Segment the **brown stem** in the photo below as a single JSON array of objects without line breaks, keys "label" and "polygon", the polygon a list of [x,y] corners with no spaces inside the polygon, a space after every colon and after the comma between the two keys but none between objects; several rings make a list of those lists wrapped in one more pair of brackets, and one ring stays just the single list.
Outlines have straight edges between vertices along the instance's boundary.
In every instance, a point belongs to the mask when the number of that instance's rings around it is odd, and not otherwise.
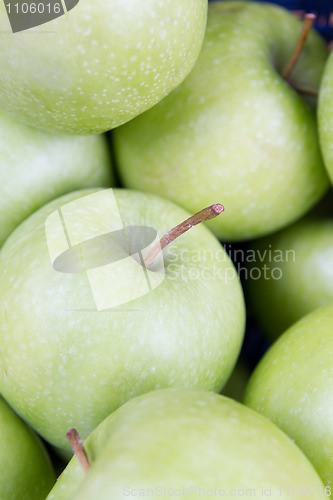
[{"label": "brown stem", "polygon": [[149,252],[145,259],[145,267],[148,267],[152,262],[158,253],[166,247],[170,243],[190,229],[192,227],[202,222],[204,222],[215,217],[224,211],[223,205],[219,204],[214,204],[200,211],[172,229],[165,234],[160,240]]},{"label": "brown stem", "polygon": [[70,429],[67,433],[66,436],[70,443],[73,451],[78,459],[84,471],[87,472],[90,468],[90,463],[86,452],[84,448],[83,443],[76,429],[72,428],[74,429]]},{"label": "brown stem", "polygon": [[308,36],[311,29],[316,18],[316,15],[313,13],[306,13],[303,20],[302,30],[293,53],[289,61],[284,69],[282,73],[283,78],[287,80],[295,66],[299,58]]}]

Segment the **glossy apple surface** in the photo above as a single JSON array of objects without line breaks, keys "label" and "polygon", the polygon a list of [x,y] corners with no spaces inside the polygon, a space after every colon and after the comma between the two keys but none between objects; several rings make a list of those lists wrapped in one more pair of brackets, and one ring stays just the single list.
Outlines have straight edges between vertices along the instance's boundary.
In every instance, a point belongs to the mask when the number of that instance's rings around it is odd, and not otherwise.
[{"label": "glossy apple surface", "polygon": [[301,221],[275,234],[269,236],[251,244],[247,254],[254,261],[248,264],[248,274],[246,282],[247,295],[252,310],[263,331],[270,339],[274,340],[290,326],[302,317],[314,310],[329,303],[333,303],[333,219],[306,218]]},{"label": "glossy apple surface", "polygon": [[0,480],[0,496],[1,500],[44,500],[46,496],[54,484],[55,480],[55,475],[50,460],[46,451],[40,440],[35,434],[14,412],[0,396],[0,434],[1,438],[0,457],[0,465],[1,469]]},{"label": "glossy apple surface", "polygon": [[226,209],[224,216],[210,222],[209,226],[220,239],[229,241],[250,239],[273,232],[299,218],[318,201],[330,184],[321,157],[318,138],[315,111],[294,87],[318,89],[327,55],[327,47],[316,32],[311,33],[301,56],[290,77],[292,84],[287,83],[280,75],[291,56],[301,29],[301,22],[291,13],[276,6],[251,2],[212,2],[209,6],[208,22],[203,49],[191,74],[178,88],[154,108],[114,131],[113,138],[120,175],[125,186],[162,195],[194,213],[213,199],[222,199]]},{"label": "glossy apple surface", "polygon": [[272,421],[291,437],[304,452],[317,470],[325,484],[332,486],[333,482],[333,420],[332,416],[333,402],[333,306],[327,306],[315,311],[303,318],[284,333],[273,345],[263,358],[255,370],[250,380],[245,397],[245,403]]},{"label": "glossy apple surface", "polygon": [[114,185],[115,180],[108,145],[105,137],[100,135],[83,137],[51,134],[30,127],[18,122],[4,113],[0,113],[0,247],[14,229],[33,212],[49,201],[61,195],[77,189],[92,187],[108,187]]},{"label": "glossy apple surface", "polygon": [[[124,227],[153,227],[161,235],[187,218],[188,213],[168,201],[156,196],[122,189],[98,191],[80,191],[57,199],[36,212],[16,229],[3,246],[0,256],[0,332],[0,390],[13,407],[45,438],[60,448],[69,448],[65,435],[69,427],[78,427],[84,438],[104,418],[131,397],[161,387],[175,386],[201,388],[218,392],[226,381],[236,361],[243,338],[245,312],[242,292],[237,273],[221,245],[206,227],[196,226],[164,249],[164,277],[159,270],[146,270],[150,283],[159,285],[143,296],[139,292],[143,267],[133,259],[119,261],[120,274],[113,263],[105,265],[99,264],[86,272],[65,268],[66,263],[49,257],[66,242],[63,231],[57,232],[57,225],[48,239],[46,226],[60,207],[63,219],[73,223],[67,235],[71,240],[74,233],[84,234],[84,239],[112,231],[114,215],[108,204],[109,192],[114,193]],[[80,209],[71,212],[71,202]],[[95,248],[99,259],[102,252]]]},{"label": "glossy apple surface", "polygon": [[193,67],[201,48],[205,30],[207,11],[207,0],[133,0],[125,2],[117,0],[81,0],[70,12],[47,23],[20,33],[11,33],[4,2],[0,4],[1,55],[0,66],[0,108],[30,125],[59,132],[80,133],[102,132],[127,121],[155,104],[181,83]]},{"label": "glossy apple surface", "polygon": [[195,498],[229,496],[269,496],[274,499],[287,497],[294,491],[312,492],[313,497],[318,498],[324,494],[324,487],[314,469],[303,454],[288,437],[269,421],[242,405],[228,398],[205,391],[165,389],[140,396],[127,403],[104,421],[89,437],[84,444],[92,465],[86,477],[75,456],[46,500],[66,500],[119,499],[128,496],[170,496],[188,496]]},{"label": "glossy apple surface", "polygon": [[333,185],[333,58],[331,54],[327,62],[320,87],[318,106],[318,116],[319,134],[322,152],[325,162],[326,167],[332,183]]}]

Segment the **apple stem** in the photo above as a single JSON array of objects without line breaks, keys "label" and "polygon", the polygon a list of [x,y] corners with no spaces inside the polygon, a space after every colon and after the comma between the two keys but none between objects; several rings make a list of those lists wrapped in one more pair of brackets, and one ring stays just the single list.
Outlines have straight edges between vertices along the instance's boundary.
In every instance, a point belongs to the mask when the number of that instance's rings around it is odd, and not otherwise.
[{"label": "apple stem", "polygon": [[144,262],[146,268],[150,265],[156,256],[161,251],[170,243],[190,229],[192,227],[202,222],[204,222],[217,216],[222,213],[224,209],[223,205],[219,204],[214,204],[202,210],[197,213],[173,228],[164,235],[156,245],[151,249],[146,257]]},{"label": "apple stem", "polygon": [[86,472],[90,469],[91,465],[89,461],[88,457],[83,445],[83,441],[81,440],[79,435],[76,429],[72,428],[74,429],[70,429],[67,433],[66,436],[70,443],[73,451],[78,459],[84,471]]},{"label": "apple stem", "polygon": [[283,78],[287,80],[295,66],[300,56],[308,36],[316,18],[316,15],[313,13],[306,13],[303,20],[302,30],[293,53],[285,68],[282,73]]}]

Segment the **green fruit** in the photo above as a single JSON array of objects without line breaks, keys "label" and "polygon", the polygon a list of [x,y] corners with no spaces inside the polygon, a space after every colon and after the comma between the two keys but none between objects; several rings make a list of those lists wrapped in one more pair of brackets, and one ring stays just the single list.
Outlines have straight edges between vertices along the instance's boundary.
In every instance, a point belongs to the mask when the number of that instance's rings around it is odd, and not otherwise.
[{"label": "green fruit", "polygon": [[0,67],[0,108],[26,123],[43,129],[72,133],[94,133],[108,130],[125,122],[154,105],[180,84],[193,67],[201,48],[206,24],[207,0],[134,0],[127,2],[116,0],[81,0],[73,9],[65,15],[40,26],[15,34],[11,33],[4,3],[0,3],[1,50]]},{"label": "green fruit", "polygon": [[[164,270],[152,267],[145,271],[139,262],[130,257],[108,263],[107,258],[114,248],[102,244],[90,247],[95,265],[82,263],[85,271],[79,269],[80,260],[75,260],[75,247],[79,257],[97,236],[110,234],[118,217],[110,204],[111,196],[115,197],[118,213],[126,228],[147,227],[156,228],[161,235],[187,218],[188,212],[159,197],[122,189],[101,191],[79,191],[57,199],[36,212],[16,229],[5,243],[0,254],[0,390],[15,409],[46,439],[59,448],[69,448],[65,435],[69,428],[78,426],[83,437],[87,436],[101,420],[130,398],[157,388],[172,386],[220,391],[235,364],[243,338],[245,313],[242,291],[237,274],[223,248],[206,227],[196,226],[164,249]],[[141,285],[150,281],[151,290],[142,291]],[[58,215],[61,207],[62,226]],[[75,244],[78,240],[83,242],[81,246]]]},{"label": "green fruit", "polygon": [[319,133],[321,148],[327,170],[332,183],[333,183],[333,59],[332,54],[330,54],[325,69],[320,87],[318,106],[318,117]]},{"label": "green fruit", "polygon": [[333,222],[329,219],[306,218],[301,221],[275,234],[262,239],[251,244],[247,254],[254,261],[248,264],[246,285],[247,295],[251,309],[264,332],[272,341],[276,338],[295,322],[310,312],[333,301]]},{"label": "green fruit", "polygon": [[292,54],[301,29],[301,21],[287,11],[272,5],[252,2],[215,2],[210,4],[205,41],[197,63],[188,78],[173,92],[155,107],[113,132],[115,151],[121,179],[126,187],[163,195],[193,213],[217,199],[223,203],[226,209],[224,216],[208,222],[209,226],[219,238],[228,241],[254,238],[278,230],[305,214],[322,196],[329,184],[319,148],[315,111],[295,88],[318,88],[327,56],[327,46],[315,31],[311,32],[300,58],[290,77],[291,85],[280,76]]},{"label": "green fruit", "polygon": [[333,486],[333,420],[332,416],[333,402],[333,306],[327,306],[313,312],[302,319],[285,332],[267,352],[255,370],[250,380],[245,397],[245,403],[272,421],[294,440],[311,461],[326,485]]},{"label": "green fruit", "polygon": [[0,496],[1,500],[44,500],[46,496],[53,486],[55,481],[55,477],[51,462],[44,447],[39,439],[35,434],[12,410],[0,396],[0,433],[1,437],[0,458],[0,466],[1,470],[0,479]]},{"label": "green fruit", "polygon": [[85,475],[76,457],[72,459],[46,500],[106,500],[137,496],[175,496],[196,498],[241,496],[287,498],[295,491],[310,492],[311,496],[319,499],[324,493],[324,487],[312,466],[294,443],[275,426],[261,416],[229,398],[203,391],[165,389],[140,396],[127,403],[106,419],[89,437],[84,444],[92,465]]},{"label": "green fruit", "polygon": [[0,112],[0,247],[14,229],[29,215],[49,201],[61,195],[74,190],[89,187],[107,187],[115,183],[109,151],[105,137],[96,135],[87,137],[56,135],[46,133],[20,123]]}]

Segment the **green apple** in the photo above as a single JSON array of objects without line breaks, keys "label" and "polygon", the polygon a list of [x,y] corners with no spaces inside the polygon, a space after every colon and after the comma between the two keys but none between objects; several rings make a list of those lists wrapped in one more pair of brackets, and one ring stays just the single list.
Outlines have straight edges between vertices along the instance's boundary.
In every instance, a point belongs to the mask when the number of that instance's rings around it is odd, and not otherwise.
[{"label": "green apple", "polygon": [[325,69],[320,87],[318,106],[318,119],[319,133],[321,148],[327,170],[330,178],[333,184],[333,57],[330,53]]},{"label": "green apple", "polygon": [[[207,11],[207,0],[132,0],[128,2],[116,0],[81,0],[74,8],[64,15],[37,27],[18,33],[11,33],[4,2],[0,3],[1,58],[0,63],[0,108],[28,124],[45,129],[71,133],[89,133],[106,131],[129,120],[158,102],[183,81],[194,65],[201,48],[205,30]],[[24,3],[12,4],[12,9],[19,9],[20,15]],[[54,7],[54,1],[47,5]]]},{"label": "green apple", "polygon": [[14,412],[0,396],[0,434],[1,438],[0,457],[0,466],[1,470],[0,481],[0,496],[1,500],[44,500],[54,484],[55,480],[55,476],[52,465],[44,446],[37,436]]},{"label": "green apple", "polygon": [[46,500],[102,500],[138,496],[188,496],[195,498],[229,496],[269,496],[275,499],[288,497],[298,490],[304,496],[310,495],[317,499],[326,490],[314,469],[303,454],[288,437],[269,421],[239,403],[222,396],[199,390],[161,389],[138,397],[125,404],[100,424],[83,444],[92,465],[85,475],[75,455]]},{"label": "green apple", "polygon": [[293,439],[307,456],[317,470],[326,485],[333,486],[333,366],[332,362],[333,350],[333,306],[326,306],[315,311],[303,318],[284,333],[269,350],[264,356],[253,373],[246,391],[245,403],[271,420]]},{"label": "green apple", "polygon": [[109,187],[115,182],[108,145],[104,136],[98,135],[86,137],[50,134],[27,126],[18,122],[4,113],[0,113],[0,246],[14,229],[34,211],[56,197],[74,190],[89,187]]},{"label": "green apple", "polygon": [[192,212],[208,204],[209,200],[222,198],[226,209],[225,215],[209,223],[210,227],[220,239],[231,241],[259,237],[282,228],[307,212],[324,193],[329,184],[321,156],[317,134],[315,111],[296,89],[318,89],[327,54],[327,46],[316,32],[311,32],[300,58],[291,75],[289,83],[280,76],[292,54],[301,29],[301,21],[287,11],[273,5],[248,2],[215,2],[210,4],[204,45],[193,71],[182,84],[158,105],[113,132],[116,159],[122,181],[126,187],[161,194]]},{"label": "green apple", "polygon": [[256,319],[267,336],[273,340],[299,319],[314,310],[329,303],[333,303],[333,219],[306,218],[279,232],[252,243],[246,253],[246,259],[249,260],[245,283],[250,306]]},{"label": "green apple", "polygon": [[[0,254],[0,391],[20,415],[48,441],[62,449],[70,448],[65,436],[69,427],[78,427],[84,438],[110,413],[133,396],[161,387],[176,386],[220,391],[231,372],[239,352],[244,332],[244,301],[238,275],[220,243],[206,227],[195,227],[164,249],[163,256],[146,269],[130,255],[134,252],[122,253],[123,242],[113,246],[108,239],[111,234],[122,235],[122,227],[131,231],[139,227],[138,241],[143,234],[139,228],[153,228],[162,234],[187,218],[188,213],[172,203],[154,195],[121,189],[85,190],[66,195],[46,205],[21,224],[6,241]],[[85,251],[88,257],[80,262]]]}]

